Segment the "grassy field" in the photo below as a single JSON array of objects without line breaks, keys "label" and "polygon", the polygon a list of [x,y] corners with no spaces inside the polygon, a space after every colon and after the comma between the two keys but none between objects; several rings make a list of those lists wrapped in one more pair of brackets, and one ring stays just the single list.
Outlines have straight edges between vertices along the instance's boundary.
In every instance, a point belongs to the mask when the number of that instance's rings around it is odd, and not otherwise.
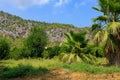
[{"label": "grassy field", "polygon": [[[64,68],[74,72],[81,72],[96,73],[107,73],[120,72],[120,68],[119,68],[112,66],[95,65],[93,65],[81,62],[82,63],[77,63],[67,64],[63,63],[56,59],[23,59],[19,60],[4,60],[0,61],[0,79],[5,78],[14,78],[16,77],[31,76],[43,74],[48,71],[59,68]],[[101,60],[100,62],[104,61],[104,59],[98,59]]]}]

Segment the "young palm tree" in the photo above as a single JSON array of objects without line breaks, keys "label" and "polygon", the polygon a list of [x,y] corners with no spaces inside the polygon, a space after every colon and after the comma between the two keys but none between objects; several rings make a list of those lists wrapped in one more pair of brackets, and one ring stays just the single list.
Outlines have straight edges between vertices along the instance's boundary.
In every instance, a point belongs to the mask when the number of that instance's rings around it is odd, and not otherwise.
[{"label": "young palm tree", "polygon": [[120,66],[120,0],[98,0],[99,4],[99,7],[98,8],[94,7],[92,8],[103,13],[103,15],[93,19],[93,22],[94,20],[95,24],[93,24],[92,28],[93,32],[95,32],[96,33],[94,39],[95,44],[99,45],[104,44],[105,44],[105,48],[106,56],[109,61],[110,64],[113,64],[118,66],[119,64]]},{"label": "young palm tree", "polygon": [[86,33],[77,33],[71,32],[67,34],[66,35],[65,33],[66,37],[63,41],[63,45],[61,46],[65,46],[63,47],[69,49],[67,50],[62,54],[61,53],[60,60],[62,60],[64,62],[70,63],[73,62],[84,61],[90,63],[94,63],[96,59],[95,57],[90,54],[85,52],[87,48],[87,43],[88,43],[85,39],[85,37]]}]

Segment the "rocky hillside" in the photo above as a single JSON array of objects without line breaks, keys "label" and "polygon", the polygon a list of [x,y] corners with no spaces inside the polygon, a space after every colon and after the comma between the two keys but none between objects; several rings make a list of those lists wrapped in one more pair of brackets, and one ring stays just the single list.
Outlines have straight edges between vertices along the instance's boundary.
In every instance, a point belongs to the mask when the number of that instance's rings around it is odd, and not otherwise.
[{"label": "rocky hillside", "polygon": [[14,15],[12,15],[8,13],[6,13],[2,11],[0,11],[0,34],[4,36],[7,36],[13,38],[18,38],[25,37],[29,34],[29,30],[31,27],[38,26],[45,27],[47,33],[49,38],[50,42],[54,42],[56,41],[61,42],[64,37],[65,37],[64,34],[65,33],[71,31],[71,30],[77,32],[83,29],[80,29],[76,27],[75,27],[72,25],[67,24],[51,23],[42,22],[30,20],[26,20]]}]

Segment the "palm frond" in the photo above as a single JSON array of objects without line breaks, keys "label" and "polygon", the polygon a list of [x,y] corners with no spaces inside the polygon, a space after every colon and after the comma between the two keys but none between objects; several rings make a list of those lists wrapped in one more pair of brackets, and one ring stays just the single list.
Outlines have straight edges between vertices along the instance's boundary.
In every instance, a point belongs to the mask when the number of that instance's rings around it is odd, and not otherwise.
[{"label": "palm frond", "polygon": [[101,29],[101,25],[99,24],[93,24],[91,30],[92,28],[92,32],[93,31]]},{"label": "palm frond", "polygon": [[93,40],[95,44],[100,45],[98,44],[102,44],[106,42],[108,38],[108,32],[105,30],[100,30],[102,31],[98,31],[95,36]]},{"label": "palm frond", "polygon": [[59,58],[60,60],[66,63],[81,62],[83,60],[76,54],[72,53],[68,54],[66,53],[62,53]]},{"label": "palm frond", "polygon": [[112,22],[108,24],[107,23],[106,30],[111,34],[117,35],[120,31],[120,22]]},{"label": "palm frond", "polygon": [[108,20],[110,18],[106,15],[102,15],[104,16],[98,16],[97,18],[93,18],[93,22],[99,21],[103,22]]},{"label": "palm frond", "polygon": [[101,8],[93,7],[92,6],[93,9],[101,12]]}]

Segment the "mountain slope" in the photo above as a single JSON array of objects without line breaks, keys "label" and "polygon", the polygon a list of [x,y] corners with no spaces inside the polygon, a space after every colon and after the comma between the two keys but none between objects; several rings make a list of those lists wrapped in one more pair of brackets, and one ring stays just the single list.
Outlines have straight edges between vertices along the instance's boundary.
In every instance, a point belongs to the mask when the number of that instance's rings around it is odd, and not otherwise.
[{"label": "mountain slope", "polygon": [[26,20],[14,15],[12,15],[8,13],[6,13],[2,11],[0,11],[0,33],[1,35],[10,37],[15,39],[16,38],[26,37],[29,33],[29,29],[32,27],[37,26],[45,27],[47,33],[49,38],[50,42],[54,42],[56,41],[61,42],[62,40],[63,38],[64,40],[65,35],[64,37],[64,33],[71,31],[71,30],[76,32],[81,31],[82,31],[81,29],[73,26],[74,25],[67,24],[51,23],[42,22],[30,20]]}]

